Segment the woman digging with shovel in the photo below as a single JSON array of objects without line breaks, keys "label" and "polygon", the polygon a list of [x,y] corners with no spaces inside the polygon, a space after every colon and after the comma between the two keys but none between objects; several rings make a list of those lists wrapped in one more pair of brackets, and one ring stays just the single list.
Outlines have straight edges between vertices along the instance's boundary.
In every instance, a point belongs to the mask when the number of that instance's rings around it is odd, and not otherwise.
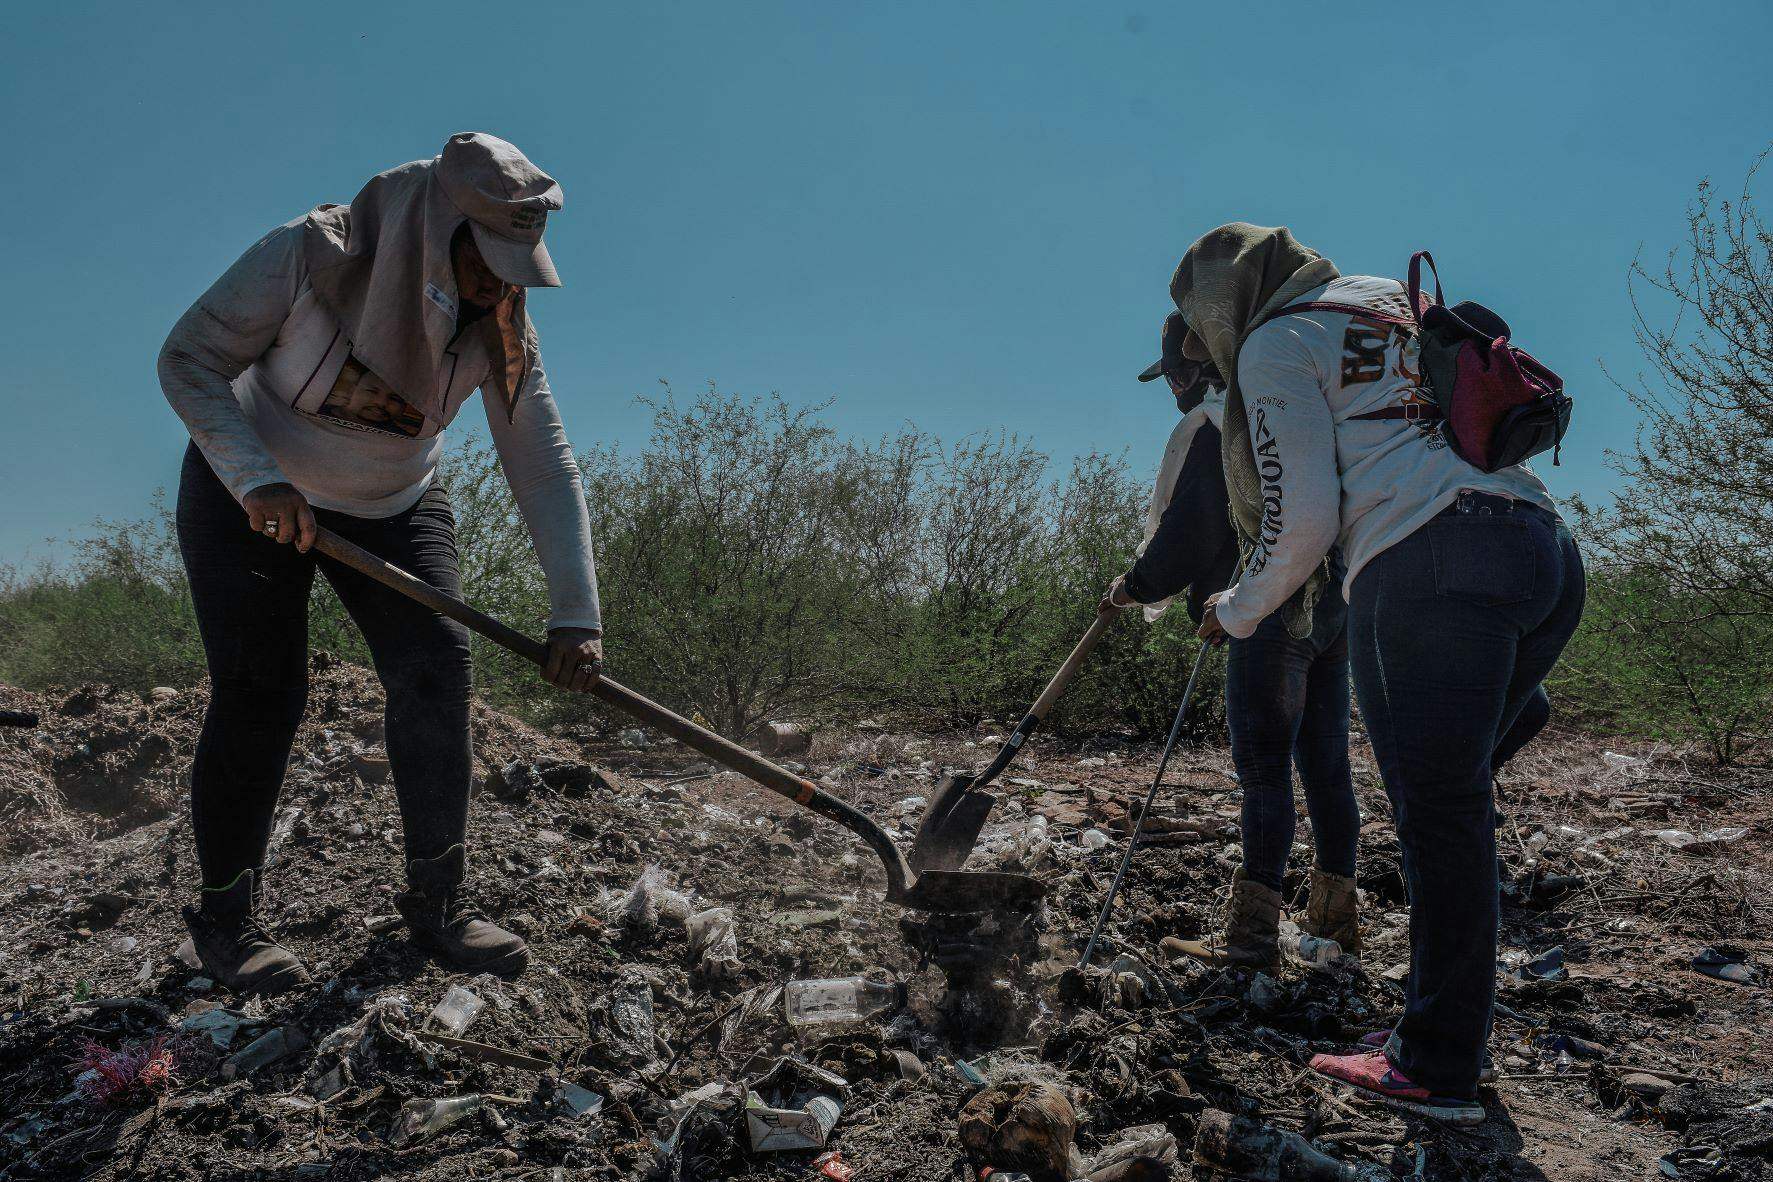
[{"label": "woman digging with shovel", "polygon": [[[1294,635],[1280,615],[1269,615],[1246,638],[1230,640],[1225,693],[1233,756],[1243,794],[1241,823],[1244,863],[1234,874],[1224,930],[1204,939],[1166,938],[1160,946],[1169,957],[1191,956],[1216,965],[1274,972],[1278,966],[1282,882],[1296,827],[1292,774],[1297,765],[1317,850],[1301,930],[1336,941],[1350,956],[1360,951],[1354,873],[1360,820],[1351,780],[1348,752],[1350,703],[1345,605],[1334,595],[1320,598],[1302,635]],[[1159,617],[1172,597],[1186,592],[1186,610],[1198,625],[1213,599],[1237,577],[1238,554],[1221,457],[1224,385],[1211,361],[1191,361],[1182,354],[1188,325],[1173,312],[1164,321],[1160,360],[1138,376],[1142,382],[1164,377],[1184,417],[1171,435],[1147,517],[1146,539],[1131,570],[1111,583],[1102,607],[1142,604],[1148,621]]]},{"label": "woman digging with shovel", "polygon": [[[1313,1059],[1313,1070],[1402,1108],[1461,1125],[1485,1119],[1477,1093],[1494,1003],[1498,900],[1491,775],[1496,748],[1550,671],[1578,623],[1585,595],[1582,561],[1544,486],[1522,460],[1560,444],[1571,407],[1555,374],[1509,344],[1508,325],[1482,306],[1420,298],[1418,254],[1409,282],[1340,274],[1331,262],[1297,243],[1287,230],[1234,223],[1210,232],[1190,247],[1174,275],[1170,293],[1189,327],[1182,352],[1228,376],[1223,459],[1233,518],[1251,556],[1237,583],[1207,604],[1201,636],[1248,636],[1277,611],[1298,635],[1323,597],[1346,598],[1354,688],[1397,824],[1410,907],[1410,962],[1404,1014],[1377,1049]],[[1348,562],[1341,589],[1326,559],[1338,542]]]},{"label": "woman digging with shovel", "polygon": [[364,635],[386,694],[386,744],[404,831],[407,891],[395,897],[415,945],[467,971],[519,972],[528,963],[525,941],[481,916],[464,890],[471,757],[468,721],[471,675],[468,633],[460,624],[311,549],[321,525],[456,598],[461,590],[450,498],[436,477],[443,432],[478,387],[501,464],[547,575],[552,610],[545,678],[566,689],[588,692],[601,674],[601,625],[589,527],[577,467],[542,369],[524,289],[560,284],[541,238],[548,212],[562,207],[561,189],[510,144],[482,132],[453,135],[437,158],[406,164],[372,178],[348,206],[324,205],[273,231],[240,258],[176,324],[159,356],[164,394],[190,430],[177,504],[177,531],[210,673],[211,695],[192,769],[193,825],[202,878],[198,904],[183,911],[197,956],[214,979],[240,992],[275,992],[308,981],[303,963],[257,919],[265,855],[288,754],[304,711],[307,686],[307,601],[316,569],[326,577]]}]

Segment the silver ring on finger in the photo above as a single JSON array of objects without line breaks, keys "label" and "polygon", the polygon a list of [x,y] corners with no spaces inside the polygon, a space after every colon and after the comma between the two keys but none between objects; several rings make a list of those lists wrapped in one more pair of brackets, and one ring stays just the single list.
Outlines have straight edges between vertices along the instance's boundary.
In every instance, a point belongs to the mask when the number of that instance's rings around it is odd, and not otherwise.
[{"label": "silver ring on finger", "polygon": [[601,662],[593,661],[595,662],[581,662],[576,667],[578,672],[589,675],[599,673],[601,666]]}]

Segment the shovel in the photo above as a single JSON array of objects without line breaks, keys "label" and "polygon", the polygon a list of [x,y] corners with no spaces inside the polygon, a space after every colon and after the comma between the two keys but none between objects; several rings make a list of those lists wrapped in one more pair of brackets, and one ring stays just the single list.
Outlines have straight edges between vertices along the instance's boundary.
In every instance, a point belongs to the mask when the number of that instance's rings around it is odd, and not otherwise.
[{"label": "shovel", "polygon": [[[1044,896],[1045,885],[1030,876],[998,872],[966,873],[937,871],[915,874],[887,832],[863,812],[807,780],[708,730],[604,676],[590,690],[592,695],[695,749],[707,757],[810,810],[851,830],[866,842],[885,865],[888,901],[910,909],[939,913],[975,913],[1007,907],[1030,907]],[[548,662],[546,646],[420,580],[322,527],[317,530],[316,550],[459,623],[542,667]]]},{"label": "shovel", "polygon": [[1029,737],[1036,731],[1069,685],[1096,644],[1114,620],[1116,612],[1100,612],[990,764],[975,775],[949,775],[939,783],[914,838],[909,861],[915,871],[927,873],[958,870],[971,853],[998,797],[981,790],[1002,773]]}]

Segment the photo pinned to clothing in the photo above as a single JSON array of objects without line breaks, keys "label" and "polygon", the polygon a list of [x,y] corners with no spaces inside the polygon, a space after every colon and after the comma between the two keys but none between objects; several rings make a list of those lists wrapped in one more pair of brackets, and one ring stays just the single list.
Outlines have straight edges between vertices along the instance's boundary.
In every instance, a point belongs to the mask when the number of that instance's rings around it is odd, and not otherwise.
[{"label": "photo pinned to clothing", "polygon": [[379,431],[411,438],[419,436],[424,430],[425,420],[423,413],[402,398],[382,378],[352,355],[347,358],[318,411],[322,416],[355,428]]}]

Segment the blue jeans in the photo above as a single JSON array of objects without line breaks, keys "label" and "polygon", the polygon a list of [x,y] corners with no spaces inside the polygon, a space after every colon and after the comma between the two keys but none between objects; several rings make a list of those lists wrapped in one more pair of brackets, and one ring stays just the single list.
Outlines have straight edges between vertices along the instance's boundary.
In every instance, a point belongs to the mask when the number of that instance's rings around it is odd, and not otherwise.
[{"label": "blue jeans", "polygon": [[1360,818],[1352,786],[1348,750],[1350,705],[1347,609],[1338,586],[1330,586],[1315,608],[1312,634],[1303,638],[1290,637],[1278,613],[1267,617],[1250,638],[1230,641],[1225,698],[1233,757],[1243,792],[1242,835],[1245,875],[1279,891],[1296,830],[1292,772],[1297,767],[1312,828],[1317,864],[1333,874],[1354,875]]},{"label": "blue jeans", "polygon": [[1551,705],[1547,692],[1541,685],[1531,693],[1513,723],[1503,734],[1498,743],[1492,758],[1492,770],[1498,771],[1544,729],[1550,719]]},{"label": "blue jeans", "polygon": [[1551,669],[1578,624],[1586,592],[1582,560],[1569,533],[1556,515],[1521,502],[1468,492],[1445,512],[1368,563],[1352,587],[1350,626],[1355,690],[1394,813],[1410,904],[1411,966],[1404,1012],[1385,1050],[1393,1064],[1416,1083],[1444,1096],[1474,1096],[1493,1011],[1499,914],[1491,774],[1492,753]]}]

